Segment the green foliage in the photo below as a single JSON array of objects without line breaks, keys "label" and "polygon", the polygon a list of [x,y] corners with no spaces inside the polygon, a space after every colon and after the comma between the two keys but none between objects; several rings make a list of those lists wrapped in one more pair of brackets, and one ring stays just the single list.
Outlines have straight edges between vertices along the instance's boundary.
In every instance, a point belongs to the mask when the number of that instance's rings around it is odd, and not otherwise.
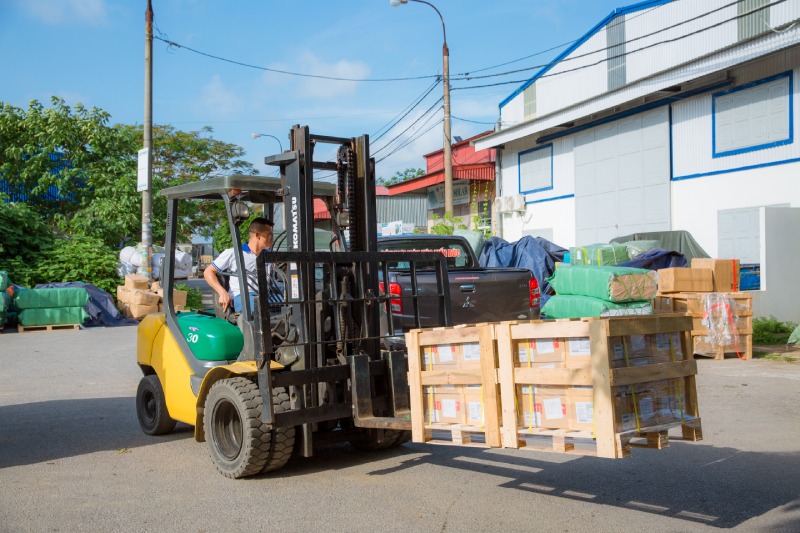
[{"label": "green foliage", "polygon": [[202,293],[200,289],[196,287],[192,287],[188,285],[183,284],[175,285],[175,289],[186,291],[187,295],[186,310],[203,309],[202,297]]},{"label": "green foliage", "polygon": [[453,216],[453,213],[448,212],[442,217],[434,213],[432,217],[435,223],[431,228],[431,233],[441,235],[452,235],[455,229],[468,229],[467,226],[462,223],[462,218]]},{"label": "green foliage", "polygon": [[52,230],[33,209],[23,203],[6,203],[0,197],[0,229],[2,233],[2,239],[0,239],[0,261],[4,258],[17,258],[24,262],[33,260],[39,248],[51,243],[54,237]]},{"label": "green foliage", "polygon": [[[233,247],[233,241],[227,219],[219,225],[213,234],[213,246],[214,250],[220,253],[226,249]],[[263,216],[262,212],[255,212],[239,226],[239,232],[243,242],[247,242],[248,238],[248,232],[250,224],[255,218]]]},{"label": "green foliage", "polygon": [[23,260],[19,257],[11,258],[0,265],[0,269],[7,270],[15,284],[30,287],[40,283],[77,281],[90,283],[110,293],[114,293],[117,287],[122,281],[116,273],[117,254],[95,238],[84,236],[73,236],[69,238],[58,238],[51,243],[40,248],[33,260]]},{"label": "green foliage", "polygon": [[774,316],[770,315],[769,317],[758,317],[753,320],[753,344],[767,345],[774,344],[787,344],[790,335],[797,325],[791,322],[786,322],[778,321]]},{"label": "green foliage", "polygon": [[426,173],[423,169],[415,168],[409,168],[402,171],[398,171],[389,179],[379,178],[375,181],[380,185],[387,186],[407,181],[423,175]]}]

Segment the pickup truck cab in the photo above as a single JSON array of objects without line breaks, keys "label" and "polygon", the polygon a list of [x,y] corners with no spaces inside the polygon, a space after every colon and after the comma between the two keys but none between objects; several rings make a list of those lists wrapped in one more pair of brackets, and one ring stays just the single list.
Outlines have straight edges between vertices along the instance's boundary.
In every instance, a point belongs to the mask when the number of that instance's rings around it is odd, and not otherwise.
[{"label": "pickup truck cab", "polygon": [[[474,252],[466,239],[460,236],[442,235],[405,235],[379,238],[378,245],[380,251],[400,251],[441,252],[447,259],[452,320],[454,325],[498,321],[539,319],[540,299],[538,282],[530,270],[522,268],[494,268],[480,267]],[[413,310],[409,309],[411,299],[402,298],[412,296],[411,275],[408,263],[398,262],[389,265],[389,293],[398,296],[391,304],[394,327],[406,332],[415,327]],[[424,265],[417,265],[417,288],[420,322],[420,327],[438,327],[438,303],[435,297],[436,287],[435,272]]]}]

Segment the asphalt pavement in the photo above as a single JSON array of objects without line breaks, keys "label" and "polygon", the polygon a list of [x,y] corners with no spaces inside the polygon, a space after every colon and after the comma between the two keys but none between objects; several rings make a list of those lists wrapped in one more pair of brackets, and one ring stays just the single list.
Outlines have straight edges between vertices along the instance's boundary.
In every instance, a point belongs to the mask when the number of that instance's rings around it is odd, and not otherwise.
[{"label": "asphalt pavement", "polygon": [[351,532],[430,531],[551,531],[556,532],[683,531],[800,531],[800,365],[768,361],[699,360],[698,390],[705,439],[699,443],[675,442],[663,451],[634,449],[631,458],[615,460],[516,450],[410,444],[383,453],[363,453],[346,444],[319,451],[313,459],[294,458],[278,473],[242,480],[230,480],[216,473],[205,444],[194,442],[190,427],[179,425],[175,434],[150,438],[140,431],[135,414],[134,395],[141,375],[135,363],[136,328],[129,326],[72,331],[0,333],[0,531],[344,531]]}]

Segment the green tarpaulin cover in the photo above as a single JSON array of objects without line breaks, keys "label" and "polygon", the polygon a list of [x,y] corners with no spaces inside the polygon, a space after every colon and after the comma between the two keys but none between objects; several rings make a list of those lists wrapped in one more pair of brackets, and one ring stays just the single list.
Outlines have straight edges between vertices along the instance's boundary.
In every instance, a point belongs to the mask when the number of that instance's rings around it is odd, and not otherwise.
[{"label": "green tarpaulin cover", "polygon": [[17,306],[20,310],[26,309],[49,308],[74,307],[83,307],[87,304],[89,297],[88,293],[85,288],[67,287],[63,288],[20,289],[15,292],[14,298]]},{"label": "green tarpaulin cover", "polygon": [[7,272],[3,271],[0,271],[0,291],[5,291],[7,288],[11,283],[9,278]]},{"label": "green tarpaulin cover", "polygon": [[11,303],[11,298],[5,290],[0,293],[0,312],[5,312],[10,307]]},{"label": "green tarpaulin cover", "polygon": [[62,307],[58,308],[34,308],[21,310],[18,316],[20,324],[24,326],[38,326],[68,324],[82,324],[89,316],[87,312],[81,307]]},{"label": "green tarpaulin cover", "polygon": [[572,247],[569,249],[570,253],[570,265],[576,265],[611,266],[626,262],[630,259],[627,247],[619,243],[603,244],[599,243],[586,246]]},{"label": "green tarpaulin cover", "polygon": [[549,319],[564,318],[574,318],[641,315],[652,315],[652,307],[650,303],[645,301],[622,303],[616,303],[588,296],[572,295],[557,295],[550,298],[541,310]]},{"label": "green tarpaulin cover", "polygon": [[619,303],[653,299],[657,290],[657,277],[655,271],[637,268],[612,266],[564,266],[557,269],[553,275],[547,279],[558,295],[576,295],[589,296]]},{"label": "green tarpaulin cover", "polygon": [[690,263],[692,258],[706,258],[710,257],[700,245],[695,240],[690,233],[684,230],[673,230],[675,231],[653,232],[647,232],[618,237],[611,240],[612,243],[622,243],[630,241],[657,240],[659,244],[659,248],[666,250],[680,252]]}]

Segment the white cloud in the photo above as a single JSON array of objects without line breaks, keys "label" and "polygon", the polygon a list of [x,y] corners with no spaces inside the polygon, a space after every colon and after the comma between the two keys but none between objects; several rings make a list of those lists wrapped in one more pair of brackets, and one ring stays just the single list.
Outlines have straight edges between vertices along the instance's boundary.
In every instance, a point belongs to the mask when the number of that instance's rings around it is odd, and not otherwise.
[{"label": "white cloud", "polygon": [[108,23],[106,0],[18,0],[17,5],[30,16],[50,25],[65,25],[78,23],[90,26],[100,26]]},{"label": "white cloud", "polygon": [[204,112],[221,117],[227,117],[235,113],[241,109],[242,105],[241,99],[231,90],[226,87],[218,75],[214,75],[210,81],[202,88],[200,99],[200,104]]},{"label": "white cloud", "polygon": [[[311,53],[303,53],[289,69],[283,64],[278,69],[320,76],[355,79],[362,79],[368,77],[370,70],[366,64],[360,61],[350,61],[343,59],[333,63],[325,63]],[[332,99],[355,94],[360,84],[356,81],[342,81],[314,78],[296,78],[297,88],[295,95],[300,98],[323,99]],[[268,72],[263,78],[266,83],[271,84],[278,82],[283,75]]]}]

